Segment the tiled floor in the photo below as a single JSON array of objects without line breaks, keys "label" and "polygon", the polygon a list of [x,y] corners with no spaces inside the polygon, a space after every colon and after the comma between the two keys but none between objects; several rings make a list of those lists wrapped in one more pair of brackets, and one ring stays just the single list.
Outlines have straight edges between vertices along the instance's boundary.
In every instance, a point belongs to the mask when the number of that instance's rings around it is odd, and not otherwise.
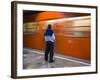
[{"label": "tiled floor", "polygon": [[47,62],[44,61],[44,52],[38,50],[28,49],[24,48],[24,51],[23,55],[24,53],[23,58],[23,69],[32,69],[47,68],[58,68],[62,67],[60,68],[65,67],[79,67],[86,66],[90,66],[89,62],[87,61],[86,61],[79,59],[73,58],[59,54],[55,53],[54,60],[55,58],[55,62],[51,63]]}]

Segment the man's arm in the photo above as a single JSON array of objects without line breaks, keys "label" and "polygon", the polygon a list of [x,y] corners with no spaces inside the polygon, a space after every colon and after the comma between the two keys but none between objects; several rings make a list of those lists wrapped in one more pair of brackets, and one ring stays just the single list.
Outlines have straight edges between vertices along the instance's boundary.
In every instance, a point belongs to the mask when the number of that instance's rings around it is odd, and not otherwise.
[{"label": "man's arm", "polygon": [[55,36],[53,32],[52,38],[55,42]]}]

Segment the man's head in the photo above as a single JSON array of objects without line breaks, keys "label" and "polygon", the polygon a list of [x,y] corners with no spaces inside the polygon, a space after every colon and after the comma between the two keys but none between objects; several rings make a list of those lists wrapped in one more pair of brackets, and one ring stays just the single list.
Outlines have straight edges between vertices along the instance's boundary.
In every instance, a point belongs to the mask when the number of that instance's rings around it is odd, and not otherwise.
[{"label": "man's head", "polygon": [[50,23],[48,26],[48,29],[51,29],[52,27]]}]

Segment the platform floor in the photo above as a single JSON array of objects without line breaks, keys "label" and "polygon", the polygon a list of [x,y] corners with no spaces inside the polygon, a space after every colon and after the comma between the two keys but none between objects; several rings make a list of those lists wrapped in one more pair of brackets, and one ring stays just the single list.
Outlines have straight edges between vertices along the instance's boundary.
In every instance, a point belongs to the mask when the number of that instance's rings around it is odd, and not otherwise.
[{"label": "platform floor", "polygon": [[54,58],[55,62],[51,63],[47,62],[44,61],[44,52],[42,51],[32,49],[24,48],[23,53],[23,69],[32,69],[47,68],[56,68],[71,67],[77,67],[90,66],[90,65],[89,61],[79,59],[67,56],[56,53],[55,54]]}]

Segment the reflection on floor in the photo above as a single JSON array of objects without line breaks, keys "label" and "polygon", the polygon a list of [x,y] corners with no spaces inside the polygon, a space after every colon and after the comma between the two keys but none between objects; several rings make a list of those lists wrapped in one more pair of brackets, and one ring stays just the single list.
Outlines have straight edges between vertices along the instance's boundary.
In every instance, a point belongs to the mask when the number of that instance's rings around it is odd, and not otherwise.
[{"label": "reflection on floor", "polygon": [[23,53],[24,51],[23,55],[24,53],[23,58],[23,69],[32,69],[47,68],[55,68],[70,67],[77,67],[86,66],[90,66],[90,63],[87,61],[85,61],[83,60],[70,57],[55,53],[54,60],[56,61],[52,63],[46,62],[44,60],[44,52],[37,50],[30,49],[24,48]]}]

